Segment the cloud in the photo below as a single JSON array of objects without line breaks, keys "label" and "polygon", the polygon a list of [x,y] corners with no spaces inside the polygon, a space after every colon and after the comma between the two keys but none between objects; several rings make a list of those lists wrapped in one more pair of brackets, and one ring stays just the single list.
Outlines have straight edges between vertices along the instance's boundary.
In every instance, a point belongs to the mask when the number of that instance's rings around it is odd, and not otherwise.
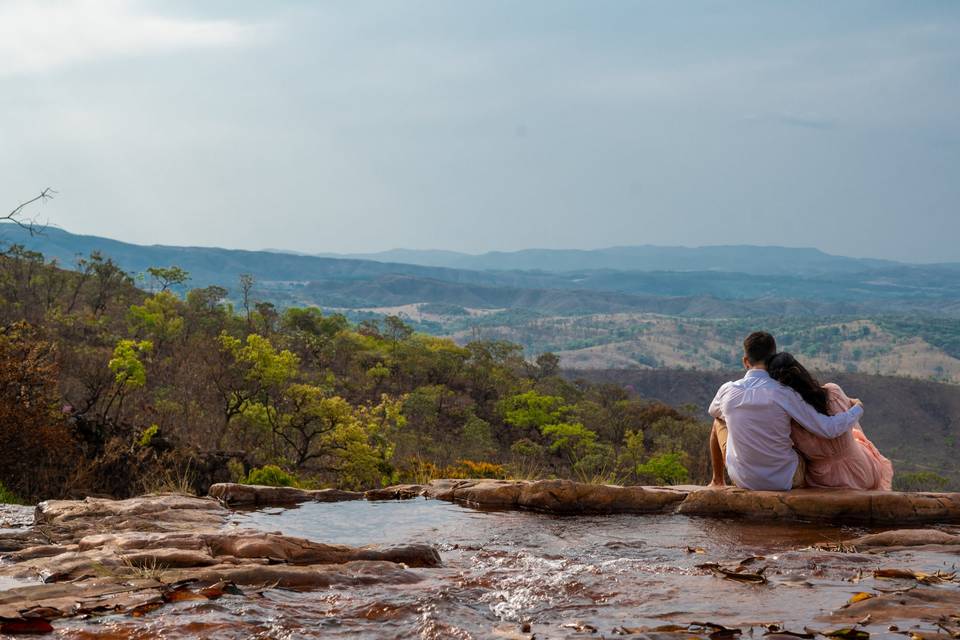
[{"label": "cloud", "polygon": [[98,59],[160,53],[185,49],[233,46],[249,42],[259,29],[255,26],[229,20],[206,20],[163,16],[145,9],[139,2],[115,0],[13,0],[0,4],[0,75],[16,75],[41,73]]}]

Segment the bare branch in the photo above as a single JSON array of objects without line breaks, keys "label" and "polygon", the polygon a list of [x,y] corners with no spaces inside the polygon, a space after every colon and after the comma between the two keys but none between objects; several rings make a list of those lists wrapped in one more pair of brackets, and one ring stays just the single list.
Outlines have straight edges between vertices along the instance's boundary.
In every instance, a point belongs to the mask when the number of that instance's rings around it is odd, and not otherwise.
[{"label": "bare branch", "polygon": [[45,201],[53,198],[57,192],[51,188],[47,187],[40,194],[20,204],[7,214],[0,217],[0,221],[7,221],[12,222],[21,228],[27,231],[32,236],[41,234],[46,225],[39,225],[36,219],[20,217],[26,207],[38,201]]}]

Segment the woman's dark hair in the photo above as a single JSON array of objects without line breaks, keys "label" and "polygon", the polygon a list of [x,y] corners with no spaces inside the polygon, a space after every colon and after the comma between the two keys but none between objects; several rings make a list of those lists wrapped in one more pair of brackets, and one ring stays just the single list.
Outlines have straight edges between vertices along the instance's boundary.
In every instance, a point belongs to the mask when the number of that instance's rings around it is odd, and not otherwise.
[{"label": "woman's dark hair", "polygon": [[788,352],[779,352],[767,361],[767,370],[771,377],[798,392],[805,401],[816,409],[821,414],[830,415],[828,408],[828,393],[806,368]]}]

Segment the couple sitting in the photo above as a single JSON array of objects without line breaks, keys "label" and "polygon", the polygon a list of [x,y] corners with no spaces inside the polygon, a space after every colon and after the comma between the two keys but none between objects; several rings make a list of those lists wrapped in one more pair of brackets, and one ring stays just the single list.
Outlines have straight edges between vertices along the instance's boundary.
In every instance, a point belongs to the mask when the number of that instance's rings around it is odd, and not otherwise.
[{"label": "couple sitting", "polygon": [[802,487],[891,490],[893,466],[865,436],[858,422],[864,411],[861,401],[847,397],[838,385],[830,383],[822,385],[788,352],[777,353],[774,336],[764,332],[755,332],[744,340],[744,364],[748,370],[743,379],[723,384],[710,406],[709,413],[715,419],[710,438],[710,447],[713,470],[712,487],[724,487],[724,468],[738,487],[754,490],[786,490]]}]

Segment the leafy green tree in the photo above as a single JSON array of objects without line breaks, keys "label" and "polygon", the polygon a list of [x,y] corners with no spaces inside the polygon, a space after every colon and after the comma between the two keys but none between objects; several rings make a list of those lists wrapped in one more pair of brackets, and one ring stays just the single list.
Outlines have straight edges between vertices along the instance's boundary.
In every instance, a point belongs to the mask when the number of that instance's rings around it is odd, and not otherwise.
[{"label": "leafy green tree", "polygon": [[113,356],[107,365],[113,374],[118,388],[124,391],[142,387],[146,384],[146,366],[142,358],[150,354],[153,348],[153,343],[147,339],[139,341],[127,339],[121,339],[113,350]]},{"label": "leafy green tree", "polygon": [[540,431],[544,426],[561,422],[570,409],[565,405],[563,397],[542,395],[534,391],[530,391],[514,395],[506,399],[502,404],[503,413],[507,424],[526,430]]},{"label": "leafy green tree", "polygon": [[551,452],[565,455],[573,463],[592,452],[597,442],[597,434],[587,429],[581,423],[562,423],[543,425],[542,430],[543,435],[549,439]]},{"label": "leafy green tree", "polygon": [[222,411],[223,421],[217,443],[223,446],[233,420],[247,409],[249,403],[259,401],[264,394],[272,393],[277,396],[299,373],[299,358],[289,350],[277,350],[268,338],[255,334],[249,334],[244,342],[224,332],[218,336],[220,359],[220,367],[212,379],[222,401]]},{"label": "leafy green tree", "polygon": [[636,472],[638,476],[652,480],[655,485],[673,485],[685,483],[689,478],[689,472],[682,462],[683,454],[676,452],[662,454],[652,457],[637,467]]},{"label": "leafy green tree", "polygon": [[146,338],[151,340],[158,351],[162,351],[170,342],[180,336],[184,329],[184,320],[179,311],[180,302],[170,291],[162,291],[146,299],[142,305],[132,305],[128,312],[128,322],[131,333],[139,338]]},{"label": "leafy green tree", "polygon": [[189,273],[177,265],[168,267],[151,267],[146,270],[149,275],[160,287],[160,292],[166,292],[172,287],[178,287],[186,283],[189,279]]}]

